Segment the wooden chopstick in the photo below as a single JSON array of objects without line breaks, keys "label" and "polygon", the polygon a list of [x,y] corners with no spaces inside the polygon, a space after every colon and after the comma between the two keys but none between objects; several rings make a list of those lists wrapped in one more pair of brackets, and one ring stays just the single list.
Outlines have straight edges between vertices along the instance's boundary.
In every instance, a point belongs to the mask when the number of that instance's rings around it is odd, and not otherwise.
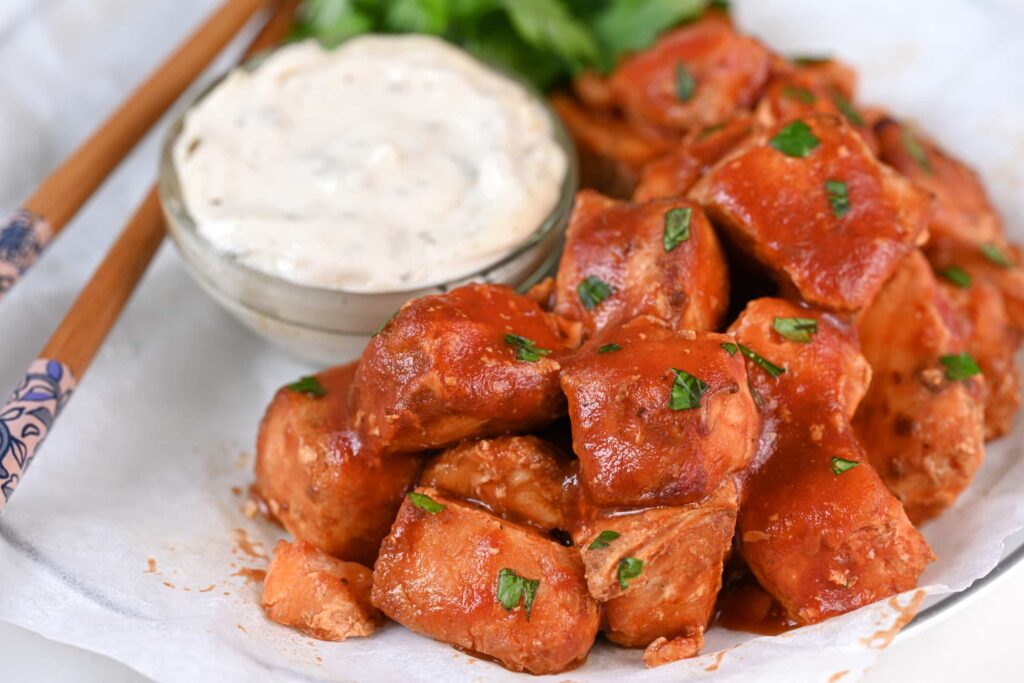
[{"label": "wooden chopstick", "polygon": [[[3,510],[62,409],[71,396],[78,378],[82,377],[123,309],[163,240],[165,229],[157,188],[154,184],[43,350],[40,357],[30,366],[25,378],[6,405],[0,408],[0,514]],[[274,8],[272,15],[246,51],[246,57],[282,41],[289,31],[298,0],[281,0]]]},{"label": "wooden chopstick", "polygon": [[48,176],[18,210],[0,224],[0,299],[37,260],[45,247],[65,226],[97,188],[160,117],[267,0],[225,0],[222,6],[163,62],[94,133]]}]

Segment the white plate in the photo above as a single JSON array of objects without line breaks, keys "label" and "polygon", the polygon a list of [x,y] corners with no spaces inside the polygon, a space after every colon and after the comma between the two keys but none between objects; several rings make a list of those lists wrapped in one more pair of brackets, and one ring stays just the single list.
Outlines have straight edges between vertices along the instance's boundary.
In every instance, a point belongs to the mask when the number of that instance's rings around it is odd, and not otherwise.
[{"label": "white plate", "polygon": [[[189,280],[173,252],[164,249],[0,523],[0,617],[51,638],[107,654],[158,680],[335,680],[379,678],[414,680],[524,679],[390,625],[375,637],[338,645],[318,643],[266,622],[256,604],[258,592],[234,571],[257,564],[234,542],[235,527],[268,544],[279,535],[271,526],[247,520],[231,487],[249,484],[255,426],[274,388],[310,369],[283,357],[236,325]],[[1012,2],[844,0],[839,1],[752,0],[736,3],[739,23],[779,49],[808,53],[837,52],[862,70],[864,98],[913,116],[959,154],[980,167],[1014,234],[1024,238],[1024,70],[1024,12]],[[0,195],[10,209],[102,116],[214,1],[162,0],[143,4],[117,0],[64,0],[55,4],[25,2],[34,15],[0,15]],[[151,141],[121,169],[26,281],[0,307],[0,382],[13,386],[154,176],[156,151]],[[940,556],[924,580],[963,588],[998,565],[1004,537],[1018,530],[1024,517],[1024,470],[1020,422],[1011,437],[992,450],[978,481],[956,508],[924,530]],[[875,656],[848,629],[869,629],[879,614],[856,614],[780,640],[757,640],[726,656],[714,677],[724,680],[755,668],[759,680],[791,680],[841,669],[862,670]],[[643,671],[638,654],[600,645],[584,668],[556,679],[680,680],[685,674],[704,675],[711,658]],[[924,623],[963,598],[947,598],[918,618]],[[720,630],[709,637],[711,649],[730,641]],[[83,36],[98,36],[94,50],[82,49]],[[52,19],[48,31],[32,16]],[[149,557],[156,561],[156,572],[147,574]],[[998,567],[1015,563],[1019,550]]]}]

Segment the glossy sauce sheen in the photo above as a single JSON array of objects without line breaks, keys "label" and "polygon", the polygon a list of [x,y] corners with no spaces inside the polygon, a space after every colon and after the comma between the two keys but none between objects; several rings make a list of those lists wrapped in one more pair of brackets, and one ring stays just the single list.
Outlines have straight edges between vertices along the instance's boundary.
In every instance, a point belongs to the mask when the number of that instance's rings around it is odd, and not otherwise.
[{"label": "glossy sauce sheen", "polygon": [[[747,384],[747,375],[741,355],[730,356],[720,346],[731,338],[714,333],[674,332],[654,319],[641,317],[590,342],[577,356],[566,360],[561,382],[569,402],[574,448],[580,460],[582,489],[592,504],[603,507],[633,507],[688,504],[711,494],[728,474],[744,469],[753,456],[762,424]],[[672,411],[670,401],[676,377],[674,370],[684,371],[708,385],[698,407]],[[606,343],[620,344],[621,350],[598,354],[597,348]]]},{"label": "glossy sauce sheen", "polygon": [[[932,201],[926,192],[876,161],[860,135],[838,115],[812,114],[800,119],[819,143],[803,158],[787,155],[769,144],[783,128],[772,129],[728,156],[690,191],[716,224],[720,223],[743,248],[797,289],[804,300],[830,310],[853,311],[869,303],[905,255],[924,239]],[[829,181],[845,182],[848,190],[849,210],[841,218],[835,215],[824,184]]]},{"label": "glossy sauce sheen", "polygon": [[377,450],[366,446],[352,430],[347,407],[349,391],[356,368],[355,363],[324,371],[316,376],[326,395],[314,397],[284,387],[277,392],[262,421],[257,442],[256,491],[266,503],[269,512],[297,539],[308,540],[324,551],[342,559],[372,565],[382,538],[386,535],[405,491],[413,485],[420,468],[419,457],[403,455],[383,458]]},{"label": "glossy sauce sheen", "polygon": [[[583,664],[596,636],[599,623],[598,605],[588,593],[581,561],[575,549],[564,547],[532,529],[501,519],[477,507],[446,496],[434,489],[418,490],[445,507],[434,515],[405,500],[374,569],[372,601],[385,615],[415,631],[472,652],[499,660],[508,669],[539,674],[559,672]],[[497,598],[498,575],[506,567],[527,580],[539,581],[529,619],[523,601],[507,610]]]},{"label": "glossy sauce sheen", "polygon": [[173,153],[185,200],[203,238],[255,269],[305,285],[362,292],[400,291],[441,283],[476,272],[508,254],[539,228],[558,202],[568,163],[546,108],[522,86],[439,39],[423,36],[373,36],[356,38],[329,52],[310,41],[281,48],[253,71],[235,71],[188,114]]},{"label": "glossy sauce sheen", "polygon": [[[565,413],[565,399],[559,388],[560,358],[578,343],[578,324],[568,323],[542,309],[537,303],[509,288],[495,285],[467,285],[442,295],[422,297],[407,304],[370,342],[360,361],[352,389],[350,405],[358,432],[363,440],[391,453],[418,451],[447,446],[465,438],[495,435],[514,431],[523,432],[547,424]],[[516,335],[532,342],[539,351],[536,360],[524,360],[505,335]]]},{"label": "glossy sauce sheen", "polygon": [[[557,274],[555,311],[568,318],[581,321],[590,333],[628,321],[639,315],[652,315],[679,329],[709,330],[717,327],[728,303],[728,281],[725,261],[717,237],[700,207],[681,198],[638,204],[615,201],[589,189],[578,194],[567,234],[567,241]],[[666,216],[670,211],[689,212],[688,235],[667,251],[664,245]],[[582,302],[579,287],[588,278],[596,278],[613,289],[608,297],[589,310]]]},{"label": "glossy sauce sheen", "polygon": [[[748,476],[738,522],[738,548],[760,583],[783,606],[790,617],[802,623],[814,623],[914,587],[922,571],[934,557],[926,541],[912,525],[898,500],[891,494],[866,459],[849,422],[870,381],[870,368],[859,352],[852,331],[821,311],[774,299],[752,301],[730,330],[737,340],[786,370],[774,379],[750,361],[747,371],[765,406],[766,422],[757,468]],[[815,318],[818,328],[809,345],[787,340],[772,330],[774,318]],[[833,458],[862,463],[836,475]]]}]

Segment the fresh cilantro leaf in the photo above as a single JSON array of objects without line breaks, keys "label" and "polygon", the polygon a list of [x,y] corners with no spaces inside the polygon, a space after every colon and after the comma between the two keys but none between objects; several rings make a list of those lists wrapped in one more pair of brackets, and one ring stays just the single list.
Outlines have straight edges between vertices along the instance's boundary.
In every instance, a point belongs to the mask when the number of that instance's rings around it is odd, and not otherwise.
[{"label": "fresh cilantro leaf", "polygon": [[998,245],[994,243],[984,243],[979,248],[982,254],[987,260],[995,265],[1006,268],[1010,268],[1014,265],[1012,260],[1008,257],[1004,250]]},{"label": "fresh cilantro leaf", "polygon": [[600,354],[604,354],[618,351],[622,348],[619,344],[613,343],[609,343],[598,348],[597,353]]},{"label": "fresh cilantro leaf", "polygon": [[805,122],[798,120],[783,127],[770,142],[770,146],[788,156],[798,158],[805,158],[816,148],[820,145],[820,141],[813,133],[811,129]]},{"label": "fresh cilantro leaf", "polygon": [[426,495],[415,492],[410,492],[408,496],[412,504],[416,507],[430,514],[435,515],[444,510],[445,506]]},{"label": "fresh cilantro leaf", "polygon": [[861,462],[844,459],[837,457],[831,457],[833,475],[838,476],[845,472],[858,466]]},{"label": "fresh cilantro leaf", "polygon": [[297,381],[286,386],[288,390],[316,398],[320,398],[326,395],[326,391],[316,376],[305,376]]},{"label": "fresh cilantro leaf", "polygon": [[465,49],[480,59],[512,73],[519,74],[541,89],[546,89],[566,76],[565,66],[560,60],[552,58],[551,54],[523,42],[505,14],[501,12],[492,12],[470,22],[463,27],[459,41]]},{"label": "fresh cilantro leaf", "polygon": [[522,602],[527,620],[531,617],[532,609],[540,584],[540,579],[528,579],[518,575],[513,569],[504,568],[499,571],[496,595],[498,601],[507,612],[516,608]]},{"label": "fresh cilantro leaf", "polygon": [[504,337],[505,344],[515,349],[517,361],[536,362],[540,360],[542,356],[550,355],[551,350],[537,347],[534,341],[518,335],[512,334],[505,334]]},{"label": "fresh cilantro leaf", "polygon": [[612,57],[611,65],[617,57],[628,52],[638,51],[650,46],[662,32],[684,22],[699,17],[708,6],[710,0],[611,0],[604,9],[595,15],[592,24],[601,44]]},{"label": "fresh cilantro leaf", "polygon": [[689,102],[692,98],[696,90],[697,82],[695,78],[683,62],[678,62],[676,66],[675,77],[675,89],[677,98],[682,102]]},{"label": "fresh cilantro leaf", "polygon": [[619,538],[620,534],[613,530],[603,530],[588,547],[589,550],[593,550],[606,548],[613,541]]},{"label": "fresh cilantro leaf", "polygon": [[835,92],[832,96],[832,102],[836,107],[851,124],[860,127],[866,126],[862,117],[851,102],[844,97],[841,93]]},{"label": "fresh cilantro leaf", "polygon": [[392,0],[386,11],[384,18],[385,26],[390,30],[398,32],[410,32],[440,35],[444,33],[450,21],[449,11],[450,7],[448,0]]},{"label": "fresh cilantro leaf", "polygon": [[907,153],[918,165],[923,170],[930,175],[933,171],[930,159],[926,151],[911,129],[904,124],[901,129],[901,141],[904,149]]},{"label": "fresh cilantro leaf", "polygon": [[827,55],[799,55],[792,58],[793,63],[799,66],[807,67],[808,66],[816,66],[828,63],[834,60],[832,57]]},{"label": "fresh cilantro leaf", "polygon": [[834,214],[836,218],[842,218],[850,211],[850,202],[848,194],[848,187],[847,183],[842,181],[829,180],[825,182],[825,189]]},{"label": "fresh cilantro leaf", "polygon": [[580,68],[594,62],[599,57],[599,45],[589,28],[572,15],[560,0],[502,0],[502,4],[518,34],[526,43],[534,47],[551,53],[563,60],[574,68]]},{"label": "fresh cilantro leaf", "polygon": [[718,132],[724,130],[727,124],[724,122],[705,127],[698,133],[697,140],[700,141],[704,140]]},{"label": "fresh cilantro leaf", "polygon": [[709,389],[709,385],[698,378],[684,371],[672,368],[672,371],[675,375],[670,394],[669,408],[674,411],[693,409],[700,407],[702,395]]},{"label": "fresh cilantro leaf", "polygon": [[963,381],[982,373],[981,370],[974,358],[969,354],[965,352],[958,354],[941,356],[939,360],[945,367],[945,377],[951,381]]},{"label": "fresh cilantro leaf", "polygon": [[644,565],[643,561],[637,558],[629,557],[621,560],[618,566],[617,576],[620,587],[624,590],[628,588],[629,581],[640,576]]},{"label": "fresh cilantro leaf", "polygon": [[690,239],[692,208],[674,208],[666,212],[664,216],[663,245],[666,252],[670,252],[680,244]]},{"label": "fresh cilantro leaf", "polygon": [[797,101],[803,104],[810,105],[816,103],[816,96],[812,91],[806,88],[792,86],[788,86],[783,89],[782,94],[783,96]]},{"label": "fresh cilantro leaf", "polygon": [[969,273],[959,266],[955,265],[951,265],[939,271],[939,275],[959,288],[966,289],[970,287],[973,280]]},{"label": "fresh cilantro leaf", "polygon": [[385,328],[390,323],[395,319],[400,311],[400,309],[396,311],[375,330],[372,336],[378,336]]},{"label": "fresh cilantro leaf", "polygon": [[611,296],[615,291],[612,286],[600,279],[594,276],[588,276],[577,286],[577,291],[580,299],[585,309],[592,310],[605,300]]},{"label": "fresh cilantro leaf", "polygon": [[785,369],[773,363],[743,344],[738,344],[739,349],[743,356],[756,364],[773,378],[777,378],[785,373]]},{"label": "fresh cilantro leaf", "polygon": [[351,37],[372,31],[375,27],[373,17],[361,7],[357,0],[305,0],[297,12],[296,25],[292,33],[292,39],[315,38],[324,46],[328,48],[334,47]]},{"label": "fresh cilantro leaf", "polygon": [[806,344],[813,342],[813,335],[817,333],[818,329],[818,322],[814,319],[792,318],[783,318],[775,317],[773,325],[773,329],[784,338],[789,341]]},{"label": "fresh cilantro leaf", "polygon": [[733,343],[726,342],[720,345],[722,349],[726,351],[729,356],[735,356],[738,351],[738,346]]}]

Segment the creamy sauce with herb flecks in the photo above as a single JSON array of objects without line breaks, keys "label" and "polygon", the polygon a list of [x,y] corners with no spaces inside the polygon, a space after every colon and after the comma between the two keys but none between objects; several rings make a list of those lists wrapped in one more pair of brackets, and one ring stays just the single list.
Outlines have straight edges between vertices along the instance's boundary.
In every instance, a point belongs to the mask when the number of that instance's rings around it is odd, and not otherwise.
[{"label": "creamy sauce with herb flecks", "polygon": [[471,274],[500,260],[534,233],[557,205],[568,164],[547,110],[526,88],[439,39],[423,36],[364,36],[330,52],[309,41],[280,48],[253,70],[236,70],[190,110],[172,153],[184,200],[202,236],[217,248],[255,269],[304,285],[358,292],[400,291],[437,284]]}]

